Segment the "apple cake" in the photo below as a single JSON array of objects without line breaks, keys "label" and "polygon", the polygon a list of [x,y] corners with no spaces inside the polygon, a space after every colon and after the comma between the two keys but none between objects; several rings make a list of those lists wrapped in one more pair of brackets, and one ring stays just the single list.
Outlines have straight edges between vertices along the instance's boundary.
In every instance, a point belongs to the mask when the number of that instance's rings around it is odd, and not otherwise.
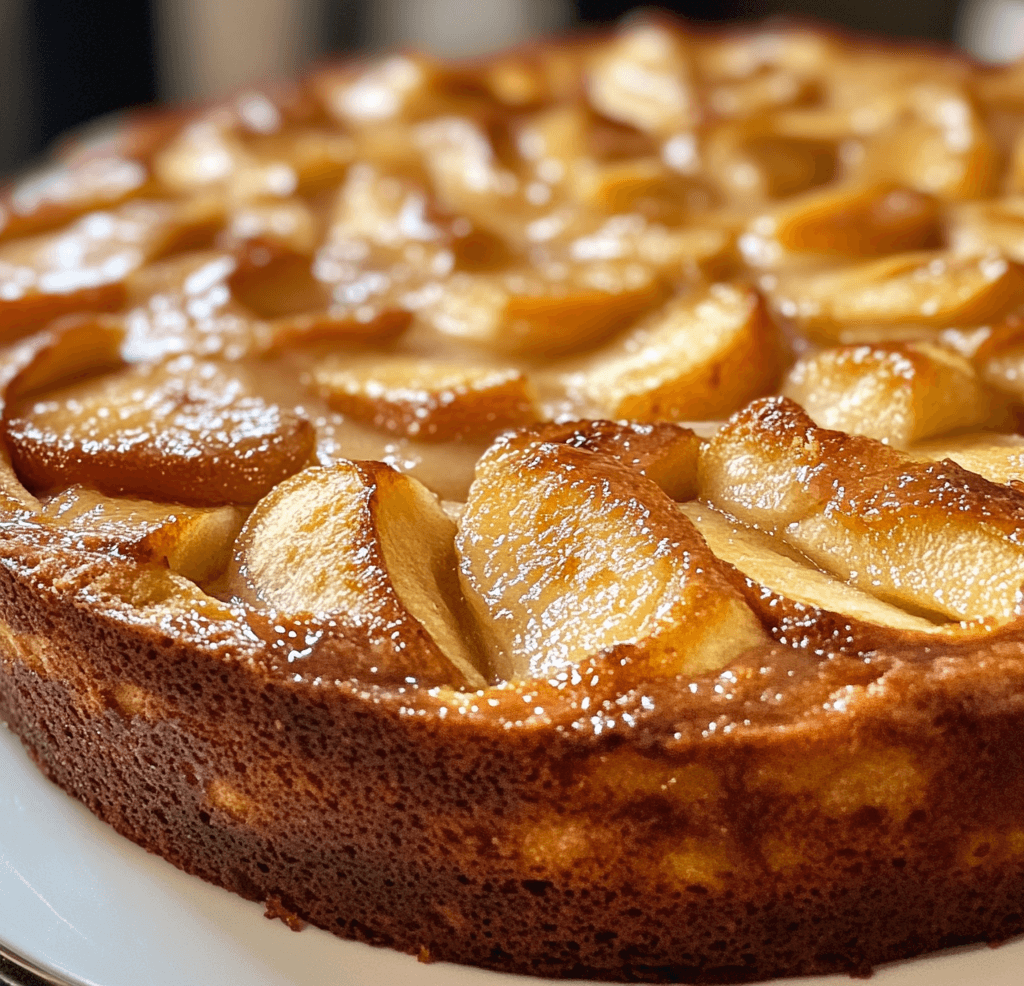
[{"label": "apple cake", "polygon": [[432,959],[551,977],[720,983],[835,971],[866,974],[874,964],[963,942],[999,942],[1024,930],[1024,394],[1024,65],[983,69],[951,53],[780,25],[708,34],[649,19],[597,37],[540,45],[458,65],[407,55],[320,68],[295,86],[254,90],[202,110],[134,116],[101,142],[74,144],[0,197],[0,712],[46,775],[124,835],[193,874],[267,905],[267,914]]}]

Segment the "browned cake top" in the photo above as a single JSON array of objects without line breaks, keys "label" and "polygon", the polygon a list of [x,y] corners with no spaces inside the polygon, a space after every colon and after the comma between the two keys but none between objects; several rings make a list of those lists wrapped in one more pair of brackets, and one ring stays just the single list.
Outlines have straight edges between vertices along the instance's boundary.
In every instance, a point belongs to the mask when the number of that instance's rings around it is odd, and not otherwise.
[{"label": "browned cake top", "polygon": [[211,655],[325,694],[337,689],[464,727],[597,730],[646,722],[661,741],[775,727],[906,695],[908,689],[985,687],[995,702],[1021,680],[1018,613],[1024,569],[1024,440],[1015,435],[1024,389],[1024,68],[982,70],[944,53],[886,47],[794,27],[703,36],[649,20],[585,42],[532,48],[465,65],[406,56],[322,69],[291,90],[249,92],[200,113],[137,118],[103,144],[68,148],[56,165],[9,188],[0,202],[3,556],[39,581],[146,633],[177,634]]}]

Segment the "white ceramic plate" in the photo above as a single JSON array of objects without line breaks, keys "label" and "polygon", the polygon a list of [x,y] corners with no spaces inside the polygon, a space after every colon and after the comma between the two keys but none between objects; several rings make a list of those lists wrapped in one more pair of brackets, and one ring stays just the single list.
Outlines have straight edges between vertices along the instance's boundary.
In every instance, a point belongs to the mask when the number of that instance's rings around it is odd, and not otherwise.
[{"label": "white ceramic plate", "polygon": [[[260,907],[184,874],[118,836],[40,775],[14,736],[0,726],[0,951],[14,952],[68,983],[100,986],[394,986],[543,986],[540,981],[444,964],[424,965],[407,956],[338,939],[311,927],[296,935],[278,921],[266,921]],[[994,986],[1021,986],[1024,966],[1024,939],[998,949],[977,946],[881,968],[872,981],[876,986],[964,986],[967,982]],[[843,986],[852,980],[842,976],[776,981],[775,986]]]}]

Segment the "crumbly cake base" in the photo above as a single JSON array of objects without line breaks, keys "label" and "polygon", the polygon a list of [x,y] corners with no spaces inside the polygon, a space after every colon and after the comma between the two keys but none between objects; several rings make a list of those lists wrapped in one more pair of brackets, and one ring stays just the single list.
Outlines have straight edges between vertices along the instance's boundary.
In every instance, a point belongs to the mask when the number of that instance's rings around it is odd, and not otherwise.
[{"label": "crumbly cake base", "polygon": [[[527,726],[504,730],[485,718],[444,720],[410,711],[409,697],[289,682],[259,666],[259,654],[236,637],[201,643],[138,624],[95,597],[96,559],[59,564],[7,544],[0,573],[0,604],[9,617],[0,636],[0,712],[48,777],[124,835],[190,873],[340,935],[425,956],[531,975],[634,981],[742,982],[782,975],[868,971],[878,963],[968,941],[1001,941],[1024,930],[1024,780],[1019,743],[1024,698],[1009,678],[1024,669],[1024,647],[1001,643],[968,659],[952,656],[925,664],[895,664],[873,685],[874,696],[837,715],[806,714],[784,725],[753,727],[716,738],[641,730],[630,736]],[[782,776],[803,778],[803,790],[783,789]]]}]

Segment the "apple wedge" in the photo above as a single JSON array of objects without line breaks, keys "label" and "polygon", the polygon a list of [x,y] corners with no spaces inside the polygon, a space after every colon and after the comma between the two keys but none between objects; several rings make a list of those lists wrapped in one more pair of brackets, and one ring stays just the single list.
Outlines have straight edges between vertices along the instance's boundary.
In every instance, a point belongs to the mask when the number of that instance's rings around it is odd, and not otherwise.
[{"label": "apple wedge", "polygon": [[747,524],[777,536],[818,565],[854,586],[908,610],[958,620],[1007,620],[1017,613],[1024,576],[1024,493],[990,482],[950,461],[922,462],[872,439],[820,428],[796,404],[785,398],[758,400],[732,418],[702,449],[700,472],[701,500]]},{"label": "apple wedge", "polygon": [[238,260],[228,252],[207,250],[186,253],[148,266],[126,279],[126,311],[123,317],[126,333],[124,352],[130,361],[153,361],[189,352],[207,357],[222,356],[228,359],[237,359],[251,352],[268,331],[252,311],[237,300],[230,282],[238,268]]},{"label": "apple wedge", "polygon": [[754,219],[739,240],[740,251],[751,266],[769,268],[792,260],[792,254],[860,258],[937,246],[940,238],[940,215],[936,200],[917,191],[888,184],[865,185],[844,183],[796,196]]},{"label": "apple wedge", "polygon": [[580,368],[563,376],[563,384],[571,399],[584,414],[644,421],[669,420],[707,420],[722,417],[773,387],[781,370],[782,349],[780,338],[756,291],[719,283],[699,293],[675,298],[621,338],[589,357]]},{"label": "apple wedge", "polygon": [[35,234],[65,225],[83,213],[116,207],[125,200],[143,193],[146,189],[149,177],[146,167],[139,161],[117,155],[99,155],[73,164],[68,161],[60,161],[29,173],[0,196],[0,241]]},{"label": "apple wedge", "polygon": [[[739,524],[701,503],[692,502],[679,505],[679,509],[689,518],[717,557],[733,566],[750,581],[752,588],[769,590],[769,600],[761,590],[751,593],[751,605],[757,608],[762,604],[763,617],[782,635],[790,634],[784,641],[796,646],[810,634],[817,634],[817,644],[864,646],[867,627],[935,634],[943,628],[917,615],[909,613],[810,565],[808,561],[779,540],[757,530]],[[784,600],[840,618],[827,620],[820,615],[798,629],[785,611],[789,609]],[[867,626],[852,626],[847,623],[838,636],[834,634],[841,622],[852,620]]]},{"label": "apple wedge", "polygon": [[457,545],[463,591],[479,622],[497,674],[506,679],[555,676],[614,647],[635,645],[634,660],[651,676],[696,673],[724,667],[744,650],[765,641],[764,631],[735,588],[730,585],[701,537],[656,484],[612,458],[565,445],[542,442],[523,445],[513,439],[493,446],[480,461],[459,526]]},{"label": "apple wedge", "polygon": [[600,46],[590,61],[586,75],[587,95],[592,106],[607,117],[649,133],[664,135],[692,128],[703,116],[692,74],[691,60],[680,35],[654,23],[644,23],[621,31],[611,42]]},{"label": "apple wedge", "polygon": [[533,390],[525,374],[513,369],[489,368],[403,356],[329,356],[320,361],[312,372],[314,386],[334,410],[384,431],[430,441],[490,439],[503,430],[534,422],[537,417]]},{"label": "apple wedge", "polygon": [[224,572],[231,557],[233,545],[247,514],[239,507],[193,508],[143,500],[108,497],[94,490],[75,485],[47,500],[42,506],[39,519],[73,540],[78,547],[91,551],[112,551],[141,563],[165,563],[170,571],[202,585]]},{"label": "apple wedge", "polygon": [[312,467],[278,485],[254,510],[239,537],[229,580],[230,590],[251,606],[291,615],[306,614],[362,626],[370,633],[380,663],[403,678],[412,676],[422,684],[484,687],[485,681],[459,619],[463,605],[459,592],[454,545],[455,526],[426,486],[378,462],[341,462],[329,468]]},{"label": "apple wedge", "polygon": [[1005,407],[979,379],[972,363],[961,355],[929,342],[851,346],[824,350],[798,360],[790,370],[781,392],[799,403],[816,423],[823,427],[871,437],[901,448],[930,437],[957,430],[998,425],[1005,417]]},{"label": "apple wedge", "polygon": [[[289,197],[295,193],[313,191],[332,179],[341,177],[353,158],[354,145],[349,137],[324,131],[308,131],[297,139],[275,145],[272,133],[263,132],[258,148],[245,139],[244,130],[230,113],[209,114],[184,128],[152,160],[153,175],[165,189],[176,195],[216,192],[235,202]],[[271,117],[277,115],[277,109],[264,98],[259,111]]]},{"label": "apple wedge", "polygon": [[680,501],[696,498],[699,451],[703,441],[691,429],[669,422],[617,422],[589,419],[577,421],[545,422],[518,431],[515,435],[501,440],[523,446],[540,442],[557,443],[608,456],[653,481],[673,500]]},{"label": "apple wedge", "polygon": [[922,252],[898,255],[838,269],[782,275],[770,292],[771,303],[778,313],[815,338],[833,342],[856,342],[849,334],[865,330],[878,336],[903,327],[915,327],[925,333],[950,326],[974,326],[998,320],[1024,300],[1024,267],[995,252],[965,257],[945,252]]},{"label": "apple wedge", "polygon": [[0,245],[0,341],[8,341],[67,313],[86,311],[113,311],[121,306],[125,298],[125,278],[144,263],[192,239],[209,239],[219,218],[219,208],[201,203],[184,205],[132,200],[112,211],[90,213],[63,231],[39,235]]},{"label": "apple wedge", "polygon": [[243,381],[212,364],[182,357],[165,364],[132,366],[12,403],[6,411],[5,433],[15,468],[30,490],[43,492],[79,483],[113,496],[122,495],[200,506],[253,503],[277,483],[309,463],[316,438],[309,420],[253,395]]},{"label": "apple wedge", "polygon": [[497,273],[475,274],[457,272],[437,285],[418,313],[431,326],[444,335],[510,355],[551,356],[594,345],[641,316],[665,298],[666,289],[650,267],[632,260],[613,260],[571,264],[553,263],[546,269],[534,270],[526,268]]}]

